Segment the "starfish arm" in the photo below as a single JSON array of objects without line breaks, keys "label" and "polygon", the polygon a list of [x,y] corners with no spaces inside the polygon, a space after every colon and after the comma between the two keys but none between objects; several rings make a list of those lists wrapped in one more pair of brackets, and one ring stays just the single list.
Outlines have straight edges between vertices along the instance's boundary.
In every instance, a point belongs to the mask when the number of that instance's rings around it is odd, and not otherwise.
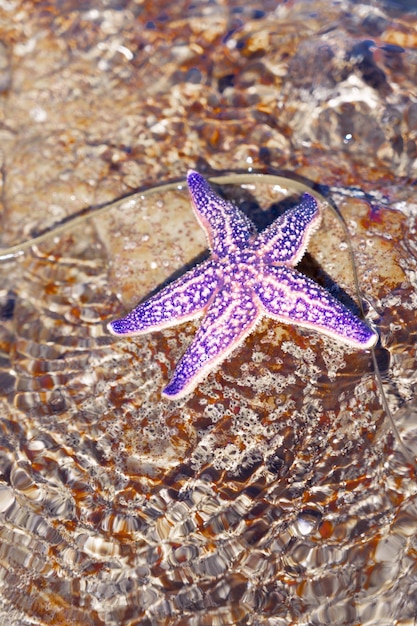
[{"label": "starfish arm", "polygon": [[321,218],[320,208],[314,197],[306,193],[302,197],[300,203],[287,211],[278,218],[257,237],[253,247],[262,257],[263,261],[267,264],[281,263],[294,266],[300,261],[306,249],[311,236],[319,226]]},{"label": "starfish arm", "polygon": [[220,290],[216,295],[193,341],[178,364],[170,381],[163,391],[163,395],[169,398],[178,398],[190,393],[201,380],[236,348],[240,345],[252,330],[261,316],[259,304],[255,303],[254,295],[251,291],[241,288],[232,291],[225,289]]},{"label": "starfish arm", "polygon": [[216,262],[209,260],[194,268],[131,311],[127,316],[114,320],[108,324],[108,328],[111,333],[117,335],[137,335],[169,327],[197,317],[205,309],[216,290],[220,281],[220,271]]},{"label": "starfish arm", "polygon": [[206,233],[211,251],[218,257],[223,257],[232,252],[244,248],[256,233],[256,229],[252,222],[236,207],[219,196],[213,191],[207,182],[198,172],[190,170],[187,175],[187,181],[195,214],[200,224]]},{"label": "starfish arm", "polygon": [[264,313],[270,317],[282,322],[313,329],[358,349],[366,349],[375,345],[378,340],[378,334],[329,293],[313,281],[291,268],[285,266],[275,267],[271,266],[265,268],[263,277],[256,286],[255,290],[264,308]]}]

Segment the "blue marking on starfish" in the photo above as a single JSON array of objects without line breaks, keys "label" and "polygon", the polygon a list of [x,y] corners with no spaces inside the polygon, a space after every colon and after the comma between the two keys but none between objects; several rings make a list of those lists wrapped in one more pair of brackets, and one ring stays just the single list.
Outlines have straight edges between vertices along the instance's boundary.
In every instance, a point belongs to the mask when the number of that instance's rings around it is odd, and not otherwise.
[{"label": "blue marking on starfish", "polygon": [[204,315],[202,322],[192,342],[177,365],[170,382],[162,392],[168,398],[179,398],[189,393],[205,376],[231,353],[250,333],[264,315],[282,322],[316,330],[358,349],[368,349],[378,341],[378,334],[319,285],[293,268],[304,254],[312,233],[318,228],[321,217],[319,205],[311,194],[304,194],[299,204],[286,212],[258,235],[255,226],[239,209],[216,194],[201,175],[194,171],[189,171],[187,180],[196,217],[206,233],[211,251],[211,257],[137,307],[125,317],[109,323],[108,328],[114,335],[137,335],[165,328]]}]

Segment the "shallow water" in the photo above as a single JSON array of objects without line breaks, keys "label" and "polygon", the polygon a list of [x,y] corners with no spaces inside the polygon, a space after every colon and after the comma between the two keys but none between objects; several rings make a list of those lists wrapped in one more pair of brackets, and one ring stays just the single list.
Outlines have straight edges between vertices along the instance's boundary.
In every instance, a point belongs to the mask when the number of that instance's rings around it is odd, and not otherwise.
[{"label": "shallow water", "polygon": [[[38,4],[23,28],[18,14],[7,17],[18,44],[9,42],[12,76],[5,108],[5,171],[0,300],[0,471],[0,576],[3,586],[0,622],[12,624],[266,624],[271,625],[413,624],[417,613],[416,531],[417,527],[416,475],[392,434],[381,400],[370,353],[353,352],[323,337],[265,320],[240,348],[189,397],[175,403],[161,399],[160,392],[198,325],[192,323],[133,339],[115,340],[102,325],[204,255],[206,243],[193,215],[186,191],[181,186],[115,200],[135,188],[180,178],[188,166],[225,171],[290,171],[289,177],[315,185],[338,206],[348,226],[368,318],[377,325],[381,338],[376,355],[389,405],[405,445],[417,457],[416,356],[416,205],[413,201],[415,122],[413,95],[416,66],[414,17],[356,4],[295,3],[285,6],[199,4],[174,8],[157,3],[81,11],[69,3],[61,10]],[[334,213],[327,206],[322,227],[314,237],[300,268],[343,298],[357,298],[344,233]],[[283,191],[253,176],[252,184],[220,185],[221,191],[234,200],[262,227],[277,216]],[[64,227],[37,241],[30,238],[68,219]],[[373,37],[378,45],[369,57],[362,42]],[[17,127],[26,110],[32,121]],[[402,45],[405,52],[381,47]]]}]

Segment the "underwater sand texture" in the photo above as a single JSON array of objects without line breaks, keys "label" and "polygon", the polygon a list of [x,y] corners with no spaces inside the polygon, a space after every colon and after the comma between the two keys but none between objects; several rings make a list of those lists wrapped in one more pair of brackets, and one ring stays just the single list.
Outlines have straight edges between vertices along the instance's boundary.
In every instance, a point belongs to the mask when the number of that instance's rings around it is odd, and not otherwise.
[{"label": "underwater sand texture", "polygon": [[[117,340],[106,333],[104,325],[205,254],[204,234],[195,221],[185,188],[117,199],[136,190],[182,177],[190,166],[209,177],[213,172],[278,172],[314,185],[337,205],[348,226],[369,319],[376,324],[382,338],[376,354],[393,417],[408,448],[417,455],[416,345],[417,207],[415,200],[417,116],[415,85],[417,73],[417,17],[389,7],[298,1],[290,3],[148,3],[102,4],[10,2],[1,9],[2,169],[0,324],[0,623],[80,625],[170,625],[411,624],[417,612],[417,486],[415,472],[399,450],[383,411],[369,353],[350,350],[322,336],[265,320],[229,360],[205,379],[192,396],[177,402],[162,400],[160,392],[198,325],[193,323],[132,339]],[[356,296],[344,232],[329,208],[300,268],[343,299]],[[239,204],[261,227],[273,219],[285,199],[284,191],[255,177],[252,184],[219,185],[218,189]],[[25,242],[67,220],[67,227],[25,248]],[[105,212],[94,214],[94,207],[111,203]]]}]

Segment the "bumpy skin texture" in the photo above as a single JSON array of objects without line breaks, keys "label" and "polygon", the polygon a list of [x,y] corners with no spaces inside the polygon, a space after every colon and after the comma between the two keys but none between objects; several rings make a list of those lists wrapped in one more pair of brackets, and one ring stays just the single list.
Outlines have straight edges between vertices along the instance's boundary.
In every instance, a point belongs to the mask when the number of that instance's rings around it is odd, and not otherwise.
[{"label": "bumpy skin texture", "polygon": [[201,325],[192,342],[177,365],[170,382],[162,392],[168,398],[179,398],[191,392],[197,384],[244,340],[264,315],[283,322],[317,330],[355,348],[368,349],[378,341],[377,333],[317,284],[294,269],[306,250],[311,235],[318,228],[321,217],[319,205],[311,195],[304,194],[299,204],[286,212],[259,235],[251,221],[236,207],[215,194],[203,177],[195,171],[189,171],[187,181],[196,217],[206,233],[211,251],[211,258],[193,269],[130,312],[126,317],[110,322],[108,328],[114,335],[136,335],[162,329],[204,315]]}]

